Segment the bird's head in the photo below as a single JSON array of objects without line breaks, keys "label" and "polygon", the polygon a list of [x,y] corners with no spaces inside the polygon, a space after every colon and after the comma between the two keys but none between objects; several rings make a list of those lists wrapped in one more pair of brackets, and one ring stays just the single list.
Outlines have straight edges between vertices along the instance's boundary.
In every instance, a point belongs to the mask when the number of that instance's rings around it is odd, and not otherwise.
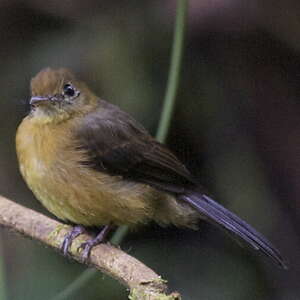
[{"label": "bird's head", "polygon": [[89,90],[85,84],[77,80],[73,74],[68,70],[63,68],[57,69],[46,68],[39,72],[31,81],[31,94],[32,96],[30,100],[31,110],[31,116],[36,117],[42,121],[48,122],[62,120],[71,116],[77,113],[83,113],[91,108],[96,102],[96,96]]}]

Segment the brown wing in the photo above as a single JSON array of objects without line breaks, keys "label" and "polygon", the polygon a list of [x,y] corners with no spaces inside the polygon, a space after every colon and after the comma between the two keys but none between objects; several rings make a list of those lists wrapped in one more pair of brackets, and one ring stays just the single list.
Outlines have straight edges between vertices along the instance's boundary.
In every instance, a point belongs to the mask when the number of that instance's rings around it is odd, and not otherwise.
[{"label": "brown wing", "polygon": [[128,179],[148,184],[162,190],[177,193],[181,193],[187,188],[194,186],[194,181],[191,175],[182,163],[163,145],[153,139],[141,125],[126,113],[122,111],[117,107],[104,101],[100,101],[98,111],[88,114],[80,125],[76,134],[81,148],[86,149],[90,159],[85,163],[93,168],[102,172],[106,172],[112,175],[120,175]]}]

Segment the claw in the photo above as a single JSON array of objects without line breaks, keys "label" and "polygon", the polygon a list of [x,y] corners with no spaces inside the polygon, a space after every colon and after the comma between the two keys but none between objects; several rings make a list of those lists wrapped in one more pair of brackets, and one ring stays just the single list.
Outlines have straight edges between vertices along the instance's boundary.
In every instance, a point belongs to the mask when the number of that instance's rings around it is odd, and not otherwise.
[{"label": "claw", "polygon": [[86,262],[88,259],[90,255],[91,249],[96,245],[98,245],[93,241],[96,239],[91,239],[86,242],[82,243],[80,247],[82,249],[82,253],[81,257],[83,262]]},{"label": "claw", "polygon": [[86,262],[88,259],[90,255],[90,253],[93,247],[103,242],[107,236],[107,234],[111,231],[112,227],[113,226],[107,225],[106,225],[94,239],[87,240],[87,241],[81,244],[80,248],[83,249],[81,257],[82,257],[83,262]]},{"label": "claw", "polygon": [[73,229],[69,232],[68,233],[65,237],[62,243],[61,248],[62,251],[65,256],[69,255],[68,254],[68,250],[72,243],[75,238],[86,231],[84,227],[80,225],[76,225],[78,226],[73,227]]}]

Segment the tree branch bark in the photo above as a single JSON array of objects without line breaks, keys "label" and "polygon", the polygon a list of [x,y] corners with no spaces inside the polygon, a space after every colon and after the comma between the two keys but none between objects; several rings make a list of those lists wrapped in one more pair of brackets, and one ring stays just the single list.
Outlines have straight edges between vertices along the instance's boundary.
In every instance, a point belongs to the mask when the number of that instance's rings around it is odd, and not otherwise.
[{"label": "tree branch bark", "polygon": [[[167,288],[166,281],[164,280],[152,270],[138,260],[119,249],[109,244],[101,244],[93,248],[87,264],[114,278],[130,290],[129,298],[133,300],[152,300],[156,299],[173,300],[181,299],[178,293],[167,294]],[[62,242],[66,234],[71,230],[71,226],[66,225],[45,216],[37,212],[17,204],[10,200],[0,196],[0,226],[6,227],[27,237],[35,239],[52,248],[59,251]],[[70,249],[70,257],[81,263],[80,244],[91,238],[88,234],[83,234],[74,240]]]}]

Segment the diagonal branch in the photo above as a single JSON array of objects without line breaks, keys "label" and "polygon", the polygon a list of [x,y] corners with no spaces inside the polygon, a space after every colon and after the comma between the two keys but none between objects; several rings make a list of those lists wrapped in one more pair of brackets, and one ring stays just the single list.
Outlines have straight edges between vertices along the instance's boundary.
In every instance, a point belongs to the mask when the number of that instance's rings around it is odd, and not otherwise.
[{"label": "diagonal branch", "polygon": [[[108,244],[102,244],[93,248],[87,264],[107,274],[117,280],[126,287],[130,289],[130,299],[149,300],[159,299],[172,300],[180,299],[179,293],[174,293],[167,295],[167,287],[166,282],[152,270],[136,259],[117,248]],[[66,225],[20,205],[10,200],[0,196],[0,225],[22,234],[27,237],[35,239],[46,245],[58,250],[66,234],[71,230],[71,226]],[[76,238],[72,244],[70,251],[70,256],[77,261],[82,263],[80,252],[80,244],[91,238],[91,236],[84,234]]]}]

